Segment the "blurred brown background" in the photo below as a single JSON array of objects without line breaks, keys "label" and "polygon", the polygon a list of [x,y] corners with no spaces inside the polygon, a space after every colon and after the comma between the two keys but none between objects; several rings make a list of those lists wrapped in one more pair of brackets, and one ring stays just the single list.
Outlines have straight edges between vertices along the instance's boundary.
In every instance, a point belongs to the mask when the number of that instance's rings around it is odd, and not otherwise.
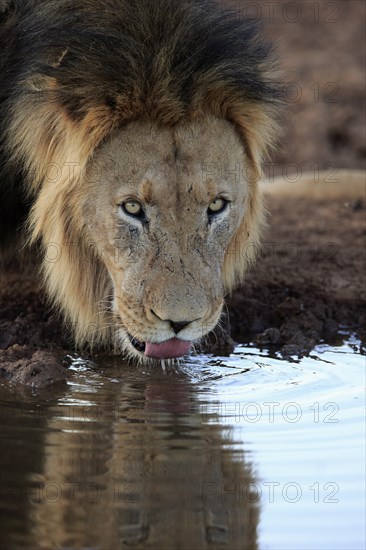
[{"label": "blurred brown background", "polygon": [[275,174],[281,174],[284,165],[291,163],[298,165],[284,168],[290,172],[299,168],[303,171],[326,168],[331,164],[339,168],[366,168],[365,121],[365,42],[366,2],[362,0],[344,0],[328,1],[298,0],[294,1],[278,0],[227,0],[222,5],[228,5],[241,16],[246,16],[263,21],[266,36],[275,42],[281,66],[284,70],[287,84],[286,93],[288,103],[287,120],[281,145],[272,160],[281,166],[274,166]]}]

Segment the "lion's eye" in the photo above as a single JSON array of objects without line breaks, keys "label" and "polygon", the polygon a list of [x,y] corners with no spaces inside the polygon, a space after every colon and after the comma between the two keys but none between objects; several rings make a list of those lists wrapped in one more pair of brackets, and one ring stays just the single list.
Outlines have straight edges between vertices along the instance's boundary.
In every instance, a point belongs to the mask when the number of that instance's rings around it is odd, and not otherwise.
[{"label": "lion's eye", "polygon": [[125,202],[120,205],[124,212],[129,215],[135,217],[140,218],[144,216],[144,212],[141,204],[137,201],[133,200],[130,200]]},{"label": "lion's eye", "polygon": [[226,200],[222,198],[215,198],[210,204],[208,208],[208,215],[211,216],[218,214],[224,211],[227,205],[228,204]]}]

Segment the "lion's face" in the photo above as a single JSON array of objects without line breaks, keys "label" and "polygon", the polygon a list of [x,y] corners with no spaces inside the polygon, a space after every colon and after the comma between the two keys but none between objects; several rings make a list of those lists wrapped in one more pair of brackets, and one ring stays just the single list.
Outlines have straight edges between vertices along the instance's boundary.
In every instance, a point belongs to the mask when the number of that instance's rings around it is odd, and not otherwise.
[{"label": "lion's face", "polygon": [[220,317],[225,289],[223,278],[223,267],[227,250],[245,215],[249,193],[245,175],[246,160],[243,145],[229,122],[210,117],[202,121],[169,128],[162,128],[149,123],[135,122],[119,131],[97,150],[87,172],[83,200],[83,221],[88,237],[108,272],[113,290],[112,304],[115,318],[124,348],[134,355],[161,359],[179,357],[188,351],[191,342],[199,339],[214,328]]}]

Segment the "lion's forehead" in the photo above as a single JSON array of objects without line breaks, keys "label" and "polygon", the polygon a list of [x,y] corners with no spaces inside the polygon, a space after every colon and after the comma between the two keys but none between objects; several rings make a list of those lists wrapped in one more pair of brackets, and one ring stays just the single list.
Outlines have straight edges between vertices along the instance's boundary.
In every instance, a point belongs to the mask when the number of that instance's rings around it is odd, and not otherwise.
[{"label": "lion's forehead", "polygon": [[90,168],[91,180],[95,193],[99,191],[97,183],[103,180],[103,194],[109,186],[109,198],[115,202],[121,201],[128,196],[134,196],[150,204],[162,203],[170,208],[187,206],[191,203],[204,204],[208,203],[218,195],[223,194],[234,200],[245,194],[246,185],[245,168],[245,157],[242,145],[234,129],[228,122],[210,117],[202,121],[178,126],[172,129],[141,122],[132,123],[114,135],[110,141],[102,146],[101,150],[96,154]]}]

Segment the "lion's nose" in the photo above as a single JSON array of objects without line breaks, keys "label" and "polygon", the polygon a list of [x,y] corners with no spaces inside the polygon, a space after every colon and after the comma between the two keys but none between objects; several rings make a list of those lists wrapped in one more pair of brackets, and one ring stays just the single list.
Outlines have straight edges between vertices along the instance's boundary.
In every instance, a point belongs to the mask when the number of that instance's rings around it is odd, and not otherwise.
[{"label": "lion's nose", "polygon": [[167,322],[169,323],[173,330],[175,334],[177,334],[187,326],[197,319],[186,321],[174,321],[170,319],[164,319],[158,315],[155,311],[151,310],[151,311],[156,317],[162,321]]},{"label": "lion's nose", "polygon": [[175,334],[177,334],[184,328],[191,323],[191,321],[187,321],[175,322],[171,320],[168,320]]}]

